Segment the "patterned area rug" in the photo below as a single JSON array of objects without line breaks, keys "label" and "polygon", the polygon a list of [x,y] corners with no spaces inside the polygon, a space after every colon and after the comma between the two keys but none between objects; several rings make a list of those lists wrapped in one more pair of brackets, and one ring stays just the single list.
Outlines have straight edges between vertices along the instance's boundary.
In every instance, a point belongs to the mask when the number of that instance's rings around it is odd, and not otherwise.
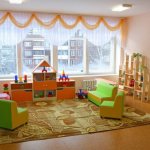
[{"label": "patterned area rug", "polygon": [[27,141],[32,140],[36,140],[50,138],[69,136],[84,134],[92,133],[111,130],[125,128],[129,127],[142,125],[150,123],[150,114],[147,114],[130,107],[125,107],[125,112],[122,120],[110,119],[104,119],[100,118],[99,113],[99,108],[90,102],[86,100],[80,100],[77,99],[73,100],[64,100],[48,102],[38,102],[34,103],[30,102],[21,104],[21,106],[25,106],[28,107],[29,113],[29,120],[28,124],[26,124],[12,131],[4,129],[0,129],[0,144]]}]

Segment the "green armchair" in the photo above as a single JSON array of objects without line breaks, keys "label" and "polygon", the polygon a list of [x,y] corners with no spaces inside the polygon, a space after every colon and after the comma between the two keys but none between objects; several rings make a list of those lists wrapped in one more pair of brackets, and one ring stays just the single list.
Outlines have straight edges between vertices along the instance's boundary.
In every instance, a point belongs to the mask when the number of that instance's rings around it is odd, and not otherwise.
[{"label": "green armchair", "polygon": [[125,92],[121,91],[119,92],[118,92],[114,101],[103,101],[100,106],[100,115],[101,117],[105,117],[112,118],[121,119],[124,111],[124,93]]},{"label": "green armchair", "polygon": [[0,100],[0,126],[1,128],[12,129],[10,130],[17,128],[19,126],[28,122],[28,112],[26,108],[17,107],[17,103],[15,101],[9,100]]}]

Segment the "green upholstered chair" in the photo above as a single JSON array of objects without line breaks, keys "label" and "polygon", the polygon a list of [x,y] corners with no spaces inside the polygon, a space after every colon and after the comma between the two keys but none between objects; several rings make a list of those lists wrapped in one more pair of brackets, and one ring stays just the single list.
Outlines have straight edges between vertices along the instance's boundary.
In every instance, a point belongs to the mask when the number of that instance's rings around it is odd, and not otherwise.
[{"label": "green upholstered chair", "polygon": [[27,123],[28,119],[28,113],[27,108],[25,108],[17,107],[17,103],[15,101],[9,100],[0,100],[0,127],[2,128],[11,129],[11,130],[16,128],[21,125]]},{"label": "green upholstered chair", "polygon": [[116,96],[114,101],[103,101],[100,106],[100,116],[103,117],[114,118],[121,119],[124,111],[124,93],[123,91],[119,91]]}]

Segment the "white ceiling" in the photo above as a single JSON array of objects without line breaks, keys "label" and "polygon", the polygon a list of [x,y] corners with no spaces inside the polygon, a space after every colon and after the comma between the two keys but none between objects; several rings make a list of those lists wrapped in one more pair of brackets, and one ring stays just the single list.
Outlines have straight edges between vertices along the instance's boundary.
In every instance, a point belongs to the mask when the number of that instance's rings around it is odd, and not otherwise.
[{"label": "white ceiling", "polygon": [[[42,12],[59,13],[70,14],[87,15],[106,16],[114,16],[125,17],[137,15],[142,14],[148,12],[150,12],[150,0],[24,0],[24,1],[21,5],[9,4],[8,0],[0,0],[0,10],[15,11],[23,11]],[[111,9],[113,7],[116,5],[121,4],[126,3],[133,4],[133,5],[132,9],[121,12],[112,12]]]}]

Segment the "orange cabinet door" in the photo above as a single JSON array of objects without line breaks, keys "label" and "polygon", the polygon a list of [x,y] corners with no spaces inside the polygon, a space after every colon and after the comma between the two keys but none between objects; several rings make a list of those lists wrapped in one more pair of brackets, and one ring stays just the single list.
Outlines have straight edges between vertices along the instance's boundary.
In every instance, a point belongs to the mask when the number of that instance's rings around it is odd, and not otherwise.
[{"label": "orange cabinet door", "polygon": [[74,99],[75,97],[75,88],[58,88],[57,91],[57,99]]},{"label": "orange cabinet door", "polygon": [[57,88],[57,84],[55,80],[50,80],[52,81],[45,81],[45,85],[44,83],[45,87],[45,90],[56,90]]},{"label": "orange cabinet door", "polygon": [[42,82],[33,82],[33,89],[36,90],[44,90],[45,89],[44,86],[44,81]]},{"label": "orange cabinet door", "polygon": [[11,91],[11,94],[12,98],[10,99],[17,101],[32,101],[32,90],[13,90],[15,91]]},{"label": "orange cabinet door", "polygon": [[56,89],[57,86],[56,81],[43,81],[41,82],[34,82],[33,85],[33,89],[36,90],[52,90]]}]

